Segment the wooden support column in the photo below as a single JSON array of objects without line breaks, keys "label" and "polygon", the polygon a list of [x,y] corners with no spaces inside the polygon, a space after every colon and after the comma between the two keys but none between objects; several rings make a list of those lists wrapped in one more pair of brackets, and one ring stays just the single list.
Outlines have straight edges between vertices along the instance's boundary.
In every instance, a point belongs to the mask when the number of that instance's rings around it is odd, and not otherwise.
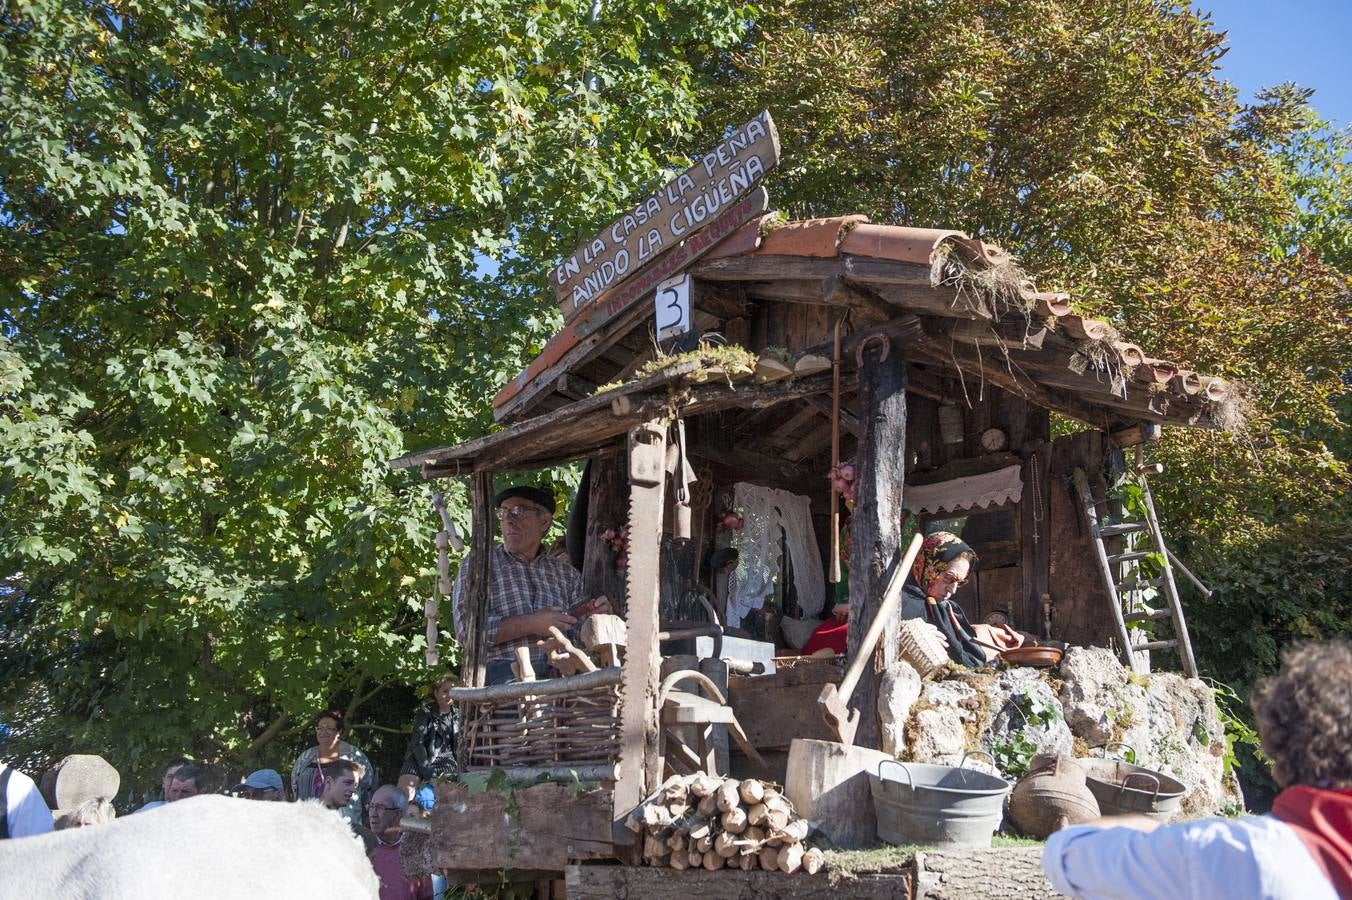
[{"label": "wooden support column", "polygon": [[626,476],[624,451],[619,451],[592,457],[588,502],[588,519],[585,532],[585,545],[582,572],[585,597],[604,595],[609,599],[616,614],[625,616],[625,583],[623,573],[615,569],[615,554],[604,536],[605,531],[612,528],[618,530],[625,526],[628,515],[628,482]]},{"label": "wooden support column", "polygon": [[[899,547],[906,439],[906,364],[896,346],[885,336],[877,335],[859,347],[859,398],[858,417],[862,430],[856,455],[856,501],[851,523],[851,549],[849,571],[850,619],[848,650],[852,661],[883,597],[885,571]],[[848,704],[861,712],[855,745],[880,749],[880,723],[877,708],[881,671],[896,659],[897,618],[888,624],[875,651],[875,666],[866,667]]]},{"label": "wooden support column", "polygon": [[472,523],[471,553],[465,564],[470,566],[466,589],[468,596],[464,612],[463,632],[466,642],[462,672],[462,684],[468,687],[483,686],[485,677],[484,668],[487,657],[488,642],[486,633],[491,577],[491,550],[493,545],[494,523],[492,504],[492,478],[490,472],[478,471],[471,476]]},{"label": "wooden support column", "polygon": [[659,557],[664,499],[667,420],[661,417],[630,429],[627,474],[629,485],[629,565],[626,571],[627,597],[627,645],[621,680],[621,728],[620,773],[614,789],[614,843],[629,846],[637,837],[624,826],[624,819],[656,785],[660,771],[656,694],[659,686],[660,658],[658,650],[659,612]]}]

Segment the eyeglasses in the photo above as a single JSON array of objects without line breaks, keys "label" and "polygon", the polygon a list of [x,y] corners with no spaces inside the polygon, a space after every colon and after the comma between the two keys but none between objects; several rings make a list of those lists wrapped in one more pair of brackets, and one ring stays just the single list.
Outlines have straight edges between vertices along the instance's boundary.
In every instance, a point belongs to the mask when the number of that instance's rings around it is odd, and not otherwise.
[{"label": "eyeglasses", "polygon": [[527,514],[538,515],[544,511],[525,504],[508,507],[499,507],[496,511],[497,518],[500,520],[513,519],[519,519]]},{"label": "eyeglasses", "polygon": [[936,580],[941,580],[955,586],[960,587],[967,585],[970,581],[970,576],[959,579],[948,572],[942,572]]},{"label": "eyeglasses", "polygon": [[367,808],[372,812],[386,813],[395,812],[402,812],[399,808],[388,806],[381,804],[373,803]]}]

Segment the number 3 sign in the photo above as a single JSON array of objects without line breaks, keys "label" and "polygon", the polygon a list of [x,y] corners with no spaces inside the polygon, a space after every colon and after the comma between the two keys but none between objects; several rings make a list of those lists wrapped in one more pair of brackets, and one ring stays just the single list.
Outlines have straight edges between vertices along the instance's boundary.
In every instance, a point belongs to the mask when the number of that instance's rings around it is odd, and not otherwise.
[{"label": "number 3 sign", "polygon": [[657,287],[654,300],[657,337],[659,341],[691,331],[690,296],[691,277],[686,274],[674,277],[663,282]]}]

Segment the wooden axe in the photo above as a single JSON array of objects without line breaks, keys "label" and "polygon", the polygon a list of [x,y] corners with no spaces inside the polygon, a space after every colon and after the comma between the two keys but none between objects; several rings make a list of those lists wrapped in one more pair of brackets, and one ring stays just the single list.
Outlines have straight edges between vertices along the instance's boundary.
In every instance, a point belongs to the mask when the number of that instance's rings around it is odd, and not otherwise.
[{"label": "wooden axe", "polygon": [[872,661],[873,651],[889,620],[893,617],[899,604],[906,579],[923,542],[923,534],[916,533],[899,565],[893,570],[885,588],[881,604],[840,685],[826,684],[818,697],[818,708],[825,722],[843,745],[852,745],[859,721],[859,712],[848,707],[849,700],[865,666]]}]

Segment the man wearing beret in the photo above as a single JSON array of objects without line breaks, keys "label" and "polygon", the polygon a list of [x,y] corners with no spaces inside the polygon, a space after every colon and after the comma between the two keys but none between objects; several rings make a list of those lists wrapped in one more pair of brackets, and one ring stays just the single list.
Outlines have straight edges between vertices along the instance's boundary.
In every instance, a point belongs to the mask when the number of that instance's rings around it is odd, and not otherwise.
[{"label": "man wearing beret", "polygon": [[[528,485],[505,489],[494,496],[503,542],[492,549],[487,632],[489,645],[485,683],[497,684],[509,681],[516,647],[530,647],[533,667],[543,673],[547,664],[543,652],[536,647],[536,641],[550,637],[551,626],[567,632],[583,615],[611,612],[608,599],[603,596],[588,600],[584,595],[581,575],[566,561],[547,555],[541,543],[552,526],[555,503],[552,492]],[[463,645],[468,637],[464,632],[467,575],[471,565],[462,565],[454,587],[453,599],[457,636]]]}]

